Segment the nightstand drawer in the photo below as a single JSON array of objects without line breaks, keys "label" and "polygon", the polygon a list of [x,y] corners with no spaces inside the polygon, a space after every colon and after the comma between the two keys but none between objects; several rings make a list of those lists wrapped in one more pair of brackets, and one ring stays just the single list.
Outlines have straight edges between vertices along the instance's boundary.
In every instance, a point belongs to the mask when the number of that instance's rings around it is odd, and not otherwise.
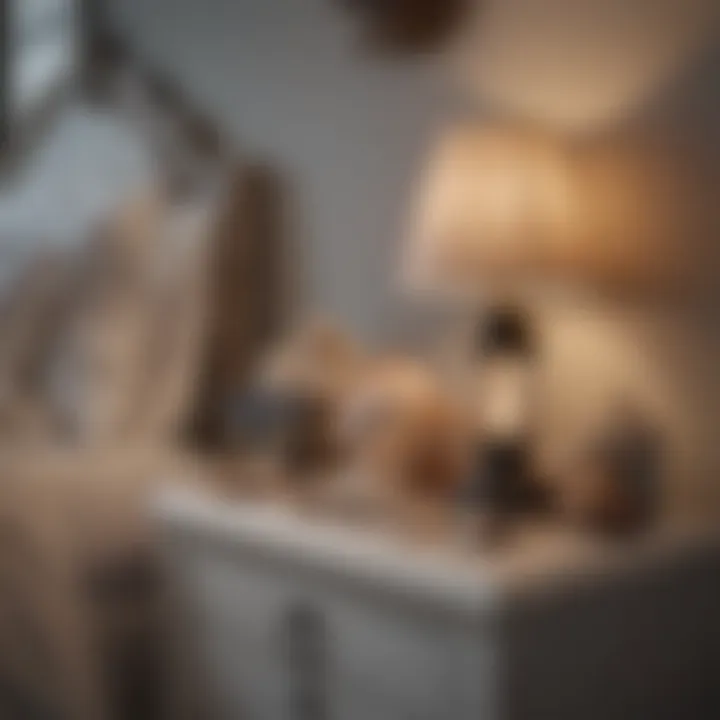
[{"label": "nightstand drawer", "polygon": [[375,600],[359,602],[349,597],[334,596],[327,605],[332,641],[334,685],[341,720],[360,720],[362,716],[382,720],[441,720],[447,717],[451,703],[453,657],[448,636],[429,619],[402,606]]},{"label": "nightstand drawer", "polygon": [[195,567],[195,581],[202,620],[203,658],[208,664],[221,709],[229,717],[242,717],[251,720],[304,720],[315,715],[322,720],[443,720],[451,704],[450,687],[452,660],[450,647],[439,626],[421,622],[399,605],[357,601],[349,589],[341,594],[318,583],[303,588],[277,571],[260,569],[240,559],[204,556]]},{"label": "nightstand drawer", "polygon": [[283,647],[280,623],[288,601],[287,588],[281,579],[254,569],[228,557],[207,555],[200,559],[196,568],[198,609],[202,623],[200,630],[202,660],[207,666],[222,717],[252,720],[280,720],[288,718]]},{"label": "nightstand drawer", "polygon": [[207,556],[195,566],[200,614],[206,624],[202,631],[204,653],[223,709],[231,717],[242,711],[249,720],[305,720],[307,705],[318,709],[319,717],[331,720],[440,720],[447,715],[451,661],[450,648],[439,627],[422,623],[398,606],[358,602],[349,594],[338,594],[319,585],[306,589],[270,570],[259,569],[238,559]]}]

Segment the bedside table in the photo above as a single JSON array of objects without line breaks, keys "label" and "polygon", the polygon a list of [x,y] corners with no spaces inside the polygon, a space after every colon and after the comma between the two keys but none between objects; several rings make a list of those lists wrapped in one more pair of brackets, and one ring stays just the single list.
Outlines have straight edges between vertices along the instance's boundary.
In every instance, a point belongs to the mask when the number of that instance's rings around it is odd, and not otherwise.
[{"label": "bedside table", "polygon": [[504,548],[488,553],[414,543],[368,530],[305,518],[290,509],[260,502],[237,504],[193,492],[174,490],[162,494],[155,503],[172,590],[186,615],[181,628],[189,632],[218,717],[257,720],[635,720],[720,717],[720,544],[714,533],[676,529],[627,544],[611,546],[553,528],[528,528]]}]

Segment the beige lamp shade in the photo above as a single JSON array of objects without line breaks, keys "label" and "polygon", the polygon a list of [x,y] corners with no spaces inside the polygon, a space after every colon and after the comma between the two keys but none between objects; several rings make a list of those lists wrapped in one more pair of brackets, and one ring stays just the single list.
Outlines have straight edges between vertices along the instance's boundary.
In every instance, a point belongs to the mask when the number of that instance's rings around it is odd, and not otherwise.
[{"label": "beige lamp shade", "polygon": [[[653,252],[653,232],[638,220],[649,215],[646,199],[640,197],[639,188],[651,186],[651,180],[636,172],[628,183],[622,162],[604,163],[604,172],[598,172],[597,158],[574,147],[572,155],[558,138],[526,128],[501,128],[470,125],[457,127],[446,133],[435,147],[418,188],[410,221],[410,235],[401,264],[402,282],[410,291],[464,298],[484,295],[487,291],[572,286],[617,290],[633,289],[661,279],[671,258],[667,250]],[[627,198],[625,204],[611,201],[612,197]]]},{"label": "beige lamp shade", "polygon": [[551,256],[560,259],[570,231],[572,207],[569,170],[557,145],[550,139],[539,134],[519,130],[481,129],[471,126],[457,128],[443,136],[432,154],[426,176],[422,178],[411,221],[411,236],[403,268],[408,285],[413,289],[452,294],[471,295],[485,287],[528,281],[547,268]]}]

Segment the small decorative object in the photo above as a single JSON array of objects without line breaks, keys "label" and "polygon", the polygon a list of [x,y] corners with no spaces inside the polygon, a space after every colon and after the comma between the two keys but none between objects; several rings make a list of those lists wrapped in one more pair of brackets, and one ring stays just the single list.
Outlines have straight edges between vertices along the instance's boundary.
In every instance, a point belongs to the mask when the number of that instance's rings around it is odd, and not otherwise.
[{"label": "small decorative object", "polygon": [[263,366],[259,385],[265,392],[274,396],[282,408],[282,432],[278,448],[291,475],[296,475],[321,468],[336,459],[339,449],[336,416],[340,405],[362,367],[362,358],[350,339],[336,327],[326,322],[316,321],[303,327],[272,353]]},{"label": "small decorative object", "polygon": [[233,447],[240,452],[245,470],[243,489],[276,490],[286,486],[288,478],[295,486],[301,482],[304,489],[308,489],[305,482],[311,480],[314,472],[323,470],[337,455],[336,445],[331,442],[333,414],[330,404],[319,397],[278,391],[260,386],[252,386],[230,400],[227,410],[230,436]]},{"label": "small decorative object", "polygon": [[231,439],[234,447],[251,453],[268,454],[274,451],[277,447],[280,428],[284,425],[285,409],[284,399],[276,394],[259,387],[251,387],[230,400],[228,410],[230,433]]},{"label": "small decorative object", "polygon": [[290,391],[282,393],[263,388],[253,387],[232,402],[230,410],[230,421],[232,438],[235,446],[252,455],[269,456],[277,453],[291,476],[303,476],[305,472],[322,467],[336,452],[331,442],[332,412],[330,404],[322,397]]},{"label": "small decorative object", "polygon": [[608,415],[605,424],[566,479],[562,495],[563,506],[567,515],[579,525],[607,533],[621,533],[644,529],[657,515],[661,476],[661,438],[656,428],[637,407],[625,401],[618,404]]},{"label": "small decorative object", "polygon": [[262,366],[260,382],[264,385],[284,392],[288,391],[323,395],[328,398],[339,399],[356,380],[363,367],[363,356],[350,337],[333,323],[323,319],[314,319],[302,325],[272,351]]},{"label": "small decorative object", "polygon": [[462,417],[431,371],[420,363],[405,359],[388,359],[378,362],[366,374],[350,397],[341,416],[341,431],[349,462],[348,474],[355,482],[354,490],[359,498],[380,504],[397,500],[402,503],[412,499],[446,502],[454,497],[465,471],[467,446]]},{"label": "small decorative object", "polygon": [[286,404],[286,431],[283,436],[280,448],[286,466],[291,475],[302,476],[309,472],[321,469],[337,458],[337,445],[334,440],[333,431],[334,411],[331,400],[320,395],[306,394],[289,395]]}]

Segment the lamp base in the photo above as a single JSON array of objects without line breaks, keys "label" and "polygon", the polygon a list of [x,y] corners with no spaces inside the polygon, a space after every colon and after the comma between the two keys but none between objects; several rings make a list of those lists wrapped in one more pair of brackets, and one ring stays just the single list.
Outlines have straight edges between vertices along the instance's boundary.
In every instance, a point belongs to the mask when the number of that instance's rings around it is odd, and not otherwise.
[{"label": "lamp base", "polygon": [[518,306],[503,304],[494,307],[483,315],[474,335],[473,353],[478,362],[478,384],[484,389],[478,399],[480,424],[473,466],[466,493],[466,500],[477,512],[501,521],[518,514],[542,510],[549,506],[549,499],[537,477],[534,459],[533,394],[532,377],[535,367],[537,345],[528,313]]}]

